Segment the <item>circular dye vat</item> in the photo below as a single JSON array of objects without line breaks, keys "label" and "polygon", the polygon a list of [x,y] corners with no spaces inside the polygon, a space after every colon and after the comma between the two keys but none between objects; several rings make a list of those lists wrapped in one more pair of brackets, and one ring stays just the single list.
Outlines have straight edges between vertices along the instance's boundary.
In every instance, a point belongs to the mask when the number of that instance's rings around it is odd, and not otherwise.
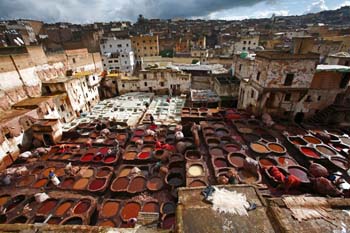
[{"label": "circular dye vat", "polygon": [[225,128],[225,125],[222,123],[215,123],[214,122],[213,127],[217,129],[221,128]]},{"label": "circular dye vat", "polygon": [[70,189],[73,185],[75,181],[74,178],[66,178],[61,184],[60,186],[63,188],[68,189]]},{"label": "circular dye vat", "polygon": [[114,216],[118,213],[120,205],[120,203],[115,201],[107,201],[103,206],[102,210],[101,211],[101,215],[104,217],[110,217]]},{"label": "circular dye vat", "polygon": [[34,183],[33,187],[36,188],[40,188],[46,185],[48,181],[48,179],[44,178],[42,179],[41,179]]},{"label": "circular dye vat", "polygon": [[268,143],[267,145],[268,149],[275,153],[282,154],[286,152],[286,151],[285,147],[277,143]]},{"label": "circular dye vat", "polygon": [[136,158],[137,154],[137,152],[133,151],[128,151],[124,154],[123,158],[126,160],[134,160]]},{"label": "circular dye vat", "polygon": [[100,168],[97,173],[96,176],[97,177],[105,177],[110,174],[111,170],[107,168]]},{"label": "circular dye vat", "polygon": [[192,150],[188,150],[187,152],[186,150],[185,158],[188,160],[193,160],[191,161],[199,160],[203,157],[202,156],[200,152],[198,151]]},{"label": "circular dye vat", "polygon": [[142,212],[157,212],[158,214],[159,210],[159,204],[156,202],[148,202],[146,203],[145,203],[142,209]]},{"label": "circular dye vat", "polygon": [[117,159],[117,157],[112,155],[110,156],[105,157],[104,162],[105,163],[112,163],[116,161]]},{"label": "circular dye vat", "polygon": [[135,218],[137,217],[139,212],[141,209],[141,205],[139,203],[135,202],[128,202],[123,208],[121,212],[121,217],[124,221],[128,221],[131,218]]},{"label": "circular dye vat", "polygon": [[223,128],[220,128],[216,130],[216,135],[220,136],[218,137],[228,136],[229,135],[229,131]]},{"label": "circular dye vat", "polygon": [[229,158],[229,163],[230,161],[231,165],[237,168],[240,168],[244,166],[246,156],[244,154],[236,153],[232,153],[234,154],[230,154],[228,158]]},{"label": "circular dye vat", "polygon": [[248,142],[255,142],[259,140],[260,138],[258,135],[254,134],[246,134],[244,135],[243,136],[244,140]]},{"label": "circular dye vat", "polygon": [[169,229],[173,228],[173,225],[174,227],[176,221],[175,216],[174,214],[169,214],[171,215],[165,215],[165,216],[162,221],[162,228],[165,229]]},{"label": "circular dye vat", "polygon": [[61,159],[62,160],[67,160],[71,158],[72,156],[72,154],[66,154],[62,156]]},{"label": "circular dye vat", "polygon": [[89,179],[87,178],[82,178],[78,180],[74,183],[73,188],[73,189],[78,190],[84,190],[88,184],[89,183]]},{"label": "circular dye vat", "polygon": [[43,175],[46,177],[48,177],[51,170],[54,171],[57,169],[53,167],[48,167],[50,168],[46,168],[43,172]]},{"label": "circular dye vat", "polygon": [[269,153],[270,151],[265,145],[258,143],[254,142],[256,143],[252,143],[251,142],[250,147],[254,152],[263,154],[265,153]]},{"label": "circular dye vat", "polygon": [[128,192],[135,193],[141,192],[145,190],[146,184],[147,181],[146,181],[145,177],[139,176],[137,176],[132,179],[129,186],[128,187]]},{"label": "circular dye vat", "polygon": [[193,177],[201,176],[205,173],[204,172],[203,166],[199,165],[191,165],[188,170],[188,174]]},{"label": "circular dye vat", "polygon": [[124,141],[126,139],[126,135],[124,134],[118,134],[116,137],[117,140],[120,141]]},{"label": "circular dye vat", "polygon": [[175,213],[176,207],[176,206],[174,202],[167,202],[163,203],[161,210],[161,213],[164,214],[170,214]]},{"label": "circular dye vat", "polygon": [[216,168],[227,167],[228,167],[228,165],[226,159],[222,158],[215,158],[214,161],[214,165]]},{"label": "circular dye vat", "polygon": [[288,138],[292,144],[297,145],[305,145],[308,143],[306,142],[301,138],[299,137],[288,137]]},{"label": "circular dye vat", "polygon": [[314,144],[321,144],[321,142],[318,138],[311,136],[304,136],[303,139],[309,143]]},{"label": "circular dye vat", "polygon": [[90,200],[89,200],[85,199],[87,200],[82,200],[74,207],[73,212],[75,214],[81,214],[86,212],[90,207],[90,202],[91,204]]},{"label": "circular dye vat", "polygon": [[288,167],[288,170],[290,174],[295,176],[299,178],[301,181],[301,182],[305,183],[309,183],[310,181],[308,177],[308,175],[305,169],[302,168],[297,166],[292,166]]},{"label": "circular dye vat", "polygon": [[246,169],[241,169],[238,171],[238,175],[241,180],[245,183],[248,184],[252,184],[257,182],[258,181],[258,177],[257,174],[255,174],[250,171]]},{"label": "circular dye vat", "polygon": [[92,161],[93,157],[94,159],[94,154],[90,153],[85,154],[83,157],[81,157],[80,161],[83,162],[88,162]]},{"label": "circular dye vat", "polygon": [[108,153],[109,149],[108,147],[102,147],[104,148],[100,148],[99,151],[101,154],[106,155]]},{"label": "circular dye vat", "polygon": [[122,176],[124,177],[120,177],[116,179],[115,179],[111,186],[113,191],[125,191],[127,188],[129,184],[129,178]]},{"label": "circular dye vat", "polygon": [[192,181],[189,185],[189,187],[204,187],[208,185],[203,181],[199,180],[196,180]]},{"label": "circular dye vat", "polygon": [[67,219],[63,221],[62,220],[62,225],[81,225],[83,224],[83,220],[79,217],[71,217]]},{"label": "circular dye vat", "polygon": [[254,131],[250,128],[245,127],[241,127],[237,129],[239,132],[245,134],[251,133]]},{"label": "circular dye vat", "polygon": [[66,214],[67,211],[71,208],[73,203],[71,201],[67,201],[63,203],[59,205],[60,206],[56,209],[55,214],[57,216],[61,216],[65,214]]},{"label": "circular dye vat", "polygon": [[261,167],[265,168],[269,168],[269,167],[277,165],[277,163],[274,159],[268,158],[261,158],[263,159],[259,159],[259,163]]},{"label": "circular dye vat", "polygon": [[326,146],[322,145],[317,145],[316,148],[318,151],[329,156],[336,155],[336,151],[335,153],[333,150]]},{"label": "circular dye vat", "polygon": [[123,168],[120,172],[118,177],[122,177],[127,176],[129,175],[132,168],[126,167],[128,168]]},{"label": "circular dye vat", "polygon": [[207,140],[207,145],[210,147],[214,147],[220,145],[220,140],[219,140],[215,138],[210,138],[208,139]]},{"label": "circular dye vat", "polygon": [[103,220],[97,223],[99,224],[96,225],[100,226],[111,227],[116,227],[116,226],[114,222],[110,220]]},{"label": "circular dye vat", "polygon": [[37,211],[38,214],[42,214],[46,215],[54,209],[54,208],[58,202],[58,201],[54,199],[51,199],[47,200],[41,205]]},{"label": "circular dye vat", "polygon": [[240,151],[240,146],[238,145],[230,144],[226,144],[228,145],[224,145],[226,146],[224,147],[226,151],[230,152],[229,153],[238,151],[239,149]]},{"label": "circular dye vat", "polygon": [[312,148],[307,147],[303,147],[302,146],[301,151],[305,156],[310,157],[316,159],[320,159],[321,157],[319,153],[315,150]]},{"label": "circular dye vat", "polygon": [[103,159],[103,155],[102,154],[98,154],[94,156],[92,161],[95,162],[99,162]]},{"label": "circular dye vat", "polygon": [[137,155],[138,159],[144,159],[142,160],[146,159],[149,159],[151,154],[149,153],[151,152],[141,152]]},{"label": "circular dye vat", "polygon": [[153,177],[147,181],[147,185],[146,185],[148,190],[154,191],[158,191],[159,190],[163,187],[164,183],[163,185],[163,179],[160,177]]},{"label": "circular dye vat", "polygon": [[144,134],[144,130],[139,129],[134,131],[134,135],[139,136],[143,136]]},{"label": "circular dye vat", "polygon": [[331,159],[331,163],[332,162],[337,166],[344,170],[347,170],[348,168],[348,163],[346,159],[344,159],[337,157],[332,157]]},{"label": "circular dye vat", "polygon": [[153,146],[143,146],[141,152],[149,152],[149,153],[153,151],[154,147],[153,149]]},{"label": "circular dye vat", "polygon": [[91,168],[87,169],[85,169],[80,172],[80,175],[85,178],[89,178],[89,177],[93,176],[94,172],[95,171]]},{"label": "circular dye vat", "polygon": [[216,157],[219,156],[224,156],[224,152],[222,148],[218,147],[217,147],[210,149],[210,153],[211,155]]},{"label": "circular dye vat", "polygon": [[179,173],[169,173],[167,176],[167,183],[172,186],[177,187],[182,185],[183,183],[183,178],[181,174]]},{"label": "circular dye vat", "polygon": [[60,168],[55,171],[56,176],[60,177],[64,175],[65,175],[65,171],[64,168]]},{"label": "circular dye vat", "polygon": [[133,142],[137,142],[135,141],[141,140],[141,137],[139,137],[135,136],[131,138],[132,143]]},{"label": "circular dye vat", "polygon": [[3,195],[5,196],[1,196],[0,199],[0,206],[2,206],[6,204],[10,198],[10,195]]},{"label": "circular dye vat", "polygon": [[7,212],[11,211],[13,209],[19,204],[23,201],[24,201],[25,197],[24,195],[19,195],[11,199],[10,203],[7,207]]},{"label": "circular dye vat", "polygon": [[98,191],[102,189],[105,185],[106,181],[106,179],[97,179],[93,180],[89,185],[88,188],[90,191]]},{"label": "circular dye vat", "polygon": [[146,136],[143,138],[144,141],[149,142],[154,141],[154,137],[150,135]]},{"label": "circular dye vat", "polygon": [[29,175],[31,176],[25,176],[20,179],[18,183],[17,181],[17,186],[21,187],[28,186],[34,182],[35,178],[35,176],[33,175]]},{"label": "circular dye vat", "polygon": [[277,159],[279,164],[283,166],[286,166],[297,165],[297,164],[293,159],[286,157],[280,157]]}]

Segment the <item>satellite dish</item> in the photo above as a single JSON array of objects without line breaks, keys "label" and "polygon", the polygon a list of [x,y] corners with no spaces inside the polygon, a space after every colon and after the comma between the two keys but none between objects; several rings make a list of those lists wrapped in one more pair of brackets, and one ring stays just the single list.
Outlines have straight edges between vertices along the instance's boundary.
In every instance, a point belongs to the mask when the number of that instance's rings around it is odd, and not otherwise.
[{"label": "satellite dish", "polygon": [[24,43],[22,39],[18,37],[16,38],[23,46],[24,44]]},{"label": "satellite dish", "polygon": [[22,46],[22,44],[16,39],[14,39],[14,41],[18,46]]}]

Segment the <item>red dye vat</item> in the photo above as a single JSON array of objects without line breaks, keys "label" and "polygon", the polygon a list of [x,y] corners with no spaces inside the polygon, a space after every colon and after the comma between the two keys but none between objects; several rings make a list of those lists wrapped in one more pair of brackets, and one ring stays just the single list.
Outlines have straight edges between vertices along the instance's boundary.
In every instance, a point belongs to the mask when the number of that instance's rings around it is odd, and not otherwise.
[{"label": "red dye vat", "polygon": [[46,200],[38,210],[37,213],[42,214],[47,214],[52,210],[53,210],[57,203],[57,200],[47,200],[47,202]]},{"label": "red dye vat", "polygon": [[228,152],[237,152],[235,151],[239,150],[239,146],[233,145],[226,145],[225,148]]},{"label": "red dye vat", "polygon": [[141,139],[141,137],[134,136],[131,140],[131,141],[135,142]]},{"label": "red dye vat", "polygon": [[175,223],[175,215],[171,214],[173,215],[167,215],[164,219],[162,223],[163,229],[168,229],[172,228]]},{"label": "red dye vat", "polygon": [[320,158],[320,156],[317,152],[312,149],[304,147],[300,149],[302,150],[301,151],[306,155],[313,158]]},{"label": "red dye vat", "polygon": [[159,204],[155,202],[149,202],[145,204],[142,209],[142,212],[159,212]]},{"label": "red dye vat", "polygon": [[138,158],[141,159],[146,159],[150,158],[150,153],[148,152],[142,152],[138,154]]},{"label": "red dye vat", "polygon": [[74,209],[74,214],[80,214],[84,213],[89,209],[90,205],[90,201],[88,200],[83,200],[79,202]]},{"label": "red dye vat", "polygon": [[116,157],[114,156],[109,156],[105,158],[104,161],[106,163],[111,163],[115,161],[116,159]]},{"label": "red dye vat", "polygon": [[106,179],[96,179],[92,181],[89,186],[88,189],[92,191],[96,191],[100,189],[105,185],[106,181]]},{"label": "red dye vat", "polygon": [[134,133],[135,136],[142,136],[144,133],[144,131],[142,130],[136,130]]},{"label": "red dye vat", "polygon": [[99,155],[94,156],[93,161],[98,162],[102,160],[103,156],[99,154]]},{"label": "red dye vat", "polygon": [[292,167],[287,170],[291,173],[289,174],[291,174],[297,177],[303,182],[309,182],[309,179],[307,174],[303,169],[296,167]]},{"label": "red dye vat", "polygon": [[61,187],[64,188],[68,188],[72,187],[73,183],[74,183],[74,179],[70,178],[69,178],[67,179],[66,179],[62,182]]},{"label": "red dye vat", "polygon": [[218,159],[214,160],[215,167],[221,168],[222,167],[227,167],[227,162],[223,159]]},{"label": "red dye vat", "polygon": [[122,177],[117,179],[113,182],[112,187],[112,189],[116,191],[119,191],[124,190],[128,187],[129,181],[130,180],[126,177]]},{"label": "red dye vat", "polygon": [[107,155],[107,153],[109,149],[110,148],[104,147],[100,149],[99,152],[105,155],[106,153]]},{"label": "red dye vat", "polygon": [[89,162],[93,159],[94,155],[95,154],[89,153],[85,154],[80,160],[83,162]]},{"label": "red dye vat", "polygon": [[145,190],[146,184],[146,179],[143,177],[135,177],[131,182],[128,188],[128,191],[131,192],[135,193],[137,192],[141,192]]},{"label": "red dye vat", "polygon": [[121,213],[121,215],[122,219],[127,221],[127,220],[131,218],[135,218],[137,217],[139,212],[141,208],[140,204],[135,202],[128,202],[124,207]]},{"label": "red dye vat", "polygon": [[108,169],[102,169],[98,171],[96,175],[98,177],[103,177],[107,176],[110,172],[110,170]]}]

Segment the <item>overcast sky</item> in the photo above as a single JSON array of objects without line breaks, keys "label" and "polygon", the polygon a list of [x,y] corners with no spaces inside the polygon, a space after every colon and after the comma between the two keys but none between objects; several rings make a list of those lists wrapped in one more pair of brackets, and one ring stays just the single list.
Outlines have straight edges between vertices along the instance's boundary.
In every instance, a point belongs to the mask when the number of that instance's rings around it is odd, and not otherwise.
[{"label": "overcast sky", "polygon": [[117,21],[121,20],[136,21],[138,15],[142,14],[147,18],[161,18],[166,19],[179,17],[184,18],[225,19],[229,20],[233,19],[260,18],[269,17],[274,13],[277,15],[298,15],[306,13],[336,9],[342,6],[350,5],[350,0],[249,0],[145,0],[0,0],[0,19],[12,19],[23,18],[41,20],[47,22],[55,22],[62,21],[76,23],[86,23],[106,21]]}]

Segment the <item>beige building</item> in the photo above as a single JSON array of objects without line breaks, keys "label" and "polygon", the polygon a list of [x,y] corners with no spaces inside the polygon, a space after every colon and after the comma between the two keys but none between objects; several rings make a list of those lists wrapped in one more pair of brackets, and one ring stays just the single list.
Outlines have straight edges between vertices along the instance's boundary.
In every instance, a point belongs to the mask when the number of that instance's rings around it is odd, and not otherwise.
[{"label": "beige building", "polygon": [[142,57],[154,56],[158,56],[159,54],[159,43],[158,36],[156,35],[142,35],[138,36],[135,36],[131,37],[131,41],[133,50],[137,61],[140,61]]}]

